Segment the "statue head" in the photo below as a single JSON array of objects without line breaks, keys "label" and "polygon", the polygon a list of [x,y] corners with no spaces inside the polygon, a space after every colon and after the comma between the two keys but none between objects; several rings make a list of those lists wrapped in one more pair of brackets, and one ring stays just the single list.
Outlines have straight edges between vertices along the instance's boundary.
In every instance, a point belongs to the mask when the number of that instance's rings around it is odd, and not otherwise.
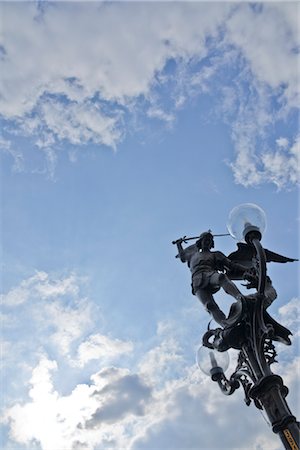
[{"label": "statue head", "polygon": [[209,249],[214,248],[214,241],[212,233],[209,231],[202,233],[196,243],[198,249],[208,248]]}]

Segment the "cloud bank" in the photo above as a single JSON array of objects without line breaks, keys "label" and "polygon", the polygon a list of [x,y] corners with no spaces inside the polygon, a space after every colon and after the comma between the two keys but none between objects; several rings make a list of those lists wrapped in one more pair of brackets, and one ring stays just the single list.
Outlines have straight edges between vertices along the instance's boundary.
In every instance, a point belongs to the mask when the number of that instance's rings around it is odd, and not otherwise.
[{"label": "cloud bank", "polygon": [[[274,183],[280,188],[294,184],[298,179],[293,145],[299,140],[297,136],[282,136],[292,142],[291,150],[283,155],[266,138],[269,129],[279,121],[287,120],[299,103],[299,86],[298,77],[299,57],[297,15],[298,5],[294,3],[268,3],[258,4],[182,2],[167,3],[112,2],[32,3],[24,2],[14,3],[2,2],[3,36],[1,46],[1,80],[0,113],[4,122],[3,149],[14,157],[16,169],[22,170],[24,155],[13,143],[15,134],[26,138],[46,154],[50,171],[56,165],[57,148],[65,144],[78,147],[89,144],[116,148],[132,126],[132,117],[140,117],[141,124],[144,119],[159,119],[170,125],[175,119],[177,110],[185,105],[191,97],[205,93],[212,96],[214,111],[219,110],[232,128],[232,138],[237,157],[231,163],[235,181],[246,186],[257,185],[265,181]],[[278,168],[281,162],[285,163],[285,170],[281,173]],[[271,159],[275,153],[276,164],[273,169]]]},{"label": "cloud bank", "polygon": [[[12,370],[18,374],[14,378],[22,391],[13,392],[11,386],[7,384],[9,390],[0,420],[8,433],[7,449],[18,445],[45,450],[90,450],[126,448],[130,450],[161,448],[220,448],[220,434],[223,438],[222,446],[229,448],[241,448],[257,450],[264,448],[280,450],[281,444],[254,406],[246,407],[243,401],[243,394],[240,389],[231,397],[225,397],[211,380],[200,372],[196,365],[187,358],[186,343],[190,338],[190,325],[193,321],[194,311],[182,311],[179,323],[176,319],[160,321],[157,326],[157,332],[150,344],[144,341],[142,357],[132,355],[141,344],[122,341],[107,335],[94,332],[93,319],[96,315],[90,300],[86,298],[80,303],[84,286],[82,279],[73,273],[58,277],[54,277],[44,272],[37,273],[4,295],[5,314],[11,313],[22,306],[18,319],[24,328],[25,308],[31,320],[29,333],[15,334],[16,322],[7,326],[5,345],[15,354],[20,338],[25,346],[22,353],[23,357],[12,360],[4,356],[4,368],[8,374]],[[279,364],[272,369],[281,375],[291,391],[288,400],[293,413],[297,410],[299,403],[298,374],[299,356],[286,359],[286,352],[279,352]],[[280,321],[294,332],[294,339],[299,339],[298,299],[293,299],[279,309]],[[227,433],[233,422],[240,425],[231,433]],[[182,315],[186,320],[188,327],[182,324]],[[234,370],[234,353],[231,364]],[[39,314],[34,313],[39,304]],[[132,359],[124,359],[125,354]]]}]

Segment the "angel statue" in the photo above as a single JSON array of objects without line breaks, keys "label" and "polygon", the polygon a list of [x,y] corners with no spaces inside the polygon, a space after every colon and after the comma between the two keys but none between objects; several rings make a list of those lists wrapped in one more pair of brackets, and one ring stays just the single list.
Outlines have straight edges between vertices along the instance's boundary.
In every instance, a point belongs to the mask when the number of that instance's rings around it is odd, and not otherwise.
[{"label": "angel statue", "polygon": [[[249,289],[257,286],[257,262],[255,258],[255,248],[248,244],[238,243],[238,251],[231,253],[227,258],[222,252],[210,250],[214,247],[214,237],[210,230],[202,233],[196,243],[185,248],[181,244],[191,238],[184,237],[172,242],[178,247],[178,256],[183,263],[187,263],[192,275],[192,293],[197,296],[206,309],[216,322],[224,328],[228,325],[226,316],[217,304],[213,296],[217,292],[222,288],[226,293],[233,297],[238,301],[244,297],[236,285],[232,280],[246,280],[249,282],[245,286]],[[273,302],[277,295],[275,290],[269,277],[267,277],[266,282],[264,305],[266,309]],[[286,262],[297,261],[295,259],[287,258],[265,249],[267,262],[273,261],[282,263]],[[251,294],[246,297],[250,298]]]}]

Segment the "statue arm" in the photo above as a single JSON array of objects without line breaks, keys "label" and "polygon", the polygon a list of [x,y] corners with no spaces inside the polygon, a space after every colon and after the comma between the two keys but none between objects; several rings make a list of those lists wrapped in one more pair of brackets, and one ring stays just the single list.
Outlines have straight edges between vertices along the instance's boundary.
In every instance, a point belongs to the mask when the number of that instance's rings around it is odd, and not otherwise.
[{"label": "statue arm", "polygon": [[249,267],[245,265],[243,265],[237,262],[233,261],[225,256],[223,253],[219,252],[218,252],[220,256],[219,257],[221,261],[221,268],[231,272],[232,274],[237,273],[241,274],[242,273],[243,273],[250,268]]},{"label": "statue arm", "polygon": [[184,263],[186,262],[189,266],[192,256],[198,251],[196,244],[191,245],[185,248],[185,250],[182,246],[182,243],[185,242],[185,235],[184,237],[172,242],[174,244],[176,244],[178,251],[178,255],[177,253],[176,258],[180,258],[180,260]]},{"label": "statue arm", "polygon": [[187,261],[185,257],[185,251],[182,246],[182,244],[183,240],[181,239],[180,239],[176,241],[176,243],[178,251],[178,255],[176,255],[177,258],[181,258],[180,259],[183,263]]}]

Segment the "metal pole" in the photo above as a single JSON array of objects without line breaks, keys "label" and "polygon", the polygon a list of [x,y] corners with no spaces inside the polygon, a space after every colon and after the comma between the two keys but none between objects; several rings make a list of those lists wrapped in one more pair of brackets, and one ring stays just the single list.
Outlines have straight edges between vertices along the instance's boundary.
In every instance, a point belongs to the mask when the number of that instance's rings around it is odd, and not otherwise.
[{"label": "metal pole", "polygon": [[296,420],[296,417],[292,413],[285,399],[288,393],[288,388],[284,386],[282,378],[277,375],[273,374],[262,378],[252,387],[249,394],[251,398],[256,399],[260,402],[266,413],[271,423],[273,432],[279,436],[286,450],[299,450],[300,442],[300,431],[299,424]]},{"label": "metal pole", "polygon": [[[281,377],[272,373],[268,364],[266,364],[262,345],[260,349],[256,344],[257,340],[262,341],[264,339],[257,339],[264,325],[263,314],[264,307],[263,304],[265,293],[266,278],[267,274],[266,265],[266,257],[265,252],[258,238],[254,237],[250,241],[255,247],[259,265],[258,300],[258,308],[254,309],[253,328],[254,354],[247,354],[250,364],[255,362],[254,367],[257,366],[257,361],[262,371],[257,372],[258,379],[249,392],[250,397],[258,400],[266,412],[272,425],[273,432],[279,435],[285,448],[289,450],[299,450],[300,440],[300,434],[299,423],[297,423],[295,416],[293,416],[285,398],[288,393],[288,388],[284,385]],[[255,355],[255,361],[252,360]]]},{"label": "metal pole", "polygon": [[[245,392],[245,401],[248,406],[253,399],[257,408],[265,410],[271,424],[273,432],[278,434],[286,450],[300,450],[300,428],[295,416],[291,412],[286,400],[288,389],[284,384],[282,378],[271,371],[270,365],[275,359],[276,351],[273,355],[273,360],[267,357],[268,351],[271,347],[269,342],[274,329],[265,323],[265,294],[267,274],[266,267],[266,254],[260,242],[261,236],[254,230],[246,236],[247,244],[255,246],[258,265],[258,287],[255,301],[244,298],[244,309],[241,316],[240,329],[241,336],[240,353],[242,364],[238,365],[236,370],[228,381],[224,373],[217,373],[212,379],[218,382],[220,388],[224,394],[231,395],[241,383]],[[226,342],[232,343],[231,334],[236,343],[236,335],[232,326],[223,330],[210,330],[206,340],[215,335],[215,345],[207,341],[212,347],[222,352],[222,339]],[[249,380],[245,382],[245,374]],[[203,341],[205,346],[205,338]]]}]

